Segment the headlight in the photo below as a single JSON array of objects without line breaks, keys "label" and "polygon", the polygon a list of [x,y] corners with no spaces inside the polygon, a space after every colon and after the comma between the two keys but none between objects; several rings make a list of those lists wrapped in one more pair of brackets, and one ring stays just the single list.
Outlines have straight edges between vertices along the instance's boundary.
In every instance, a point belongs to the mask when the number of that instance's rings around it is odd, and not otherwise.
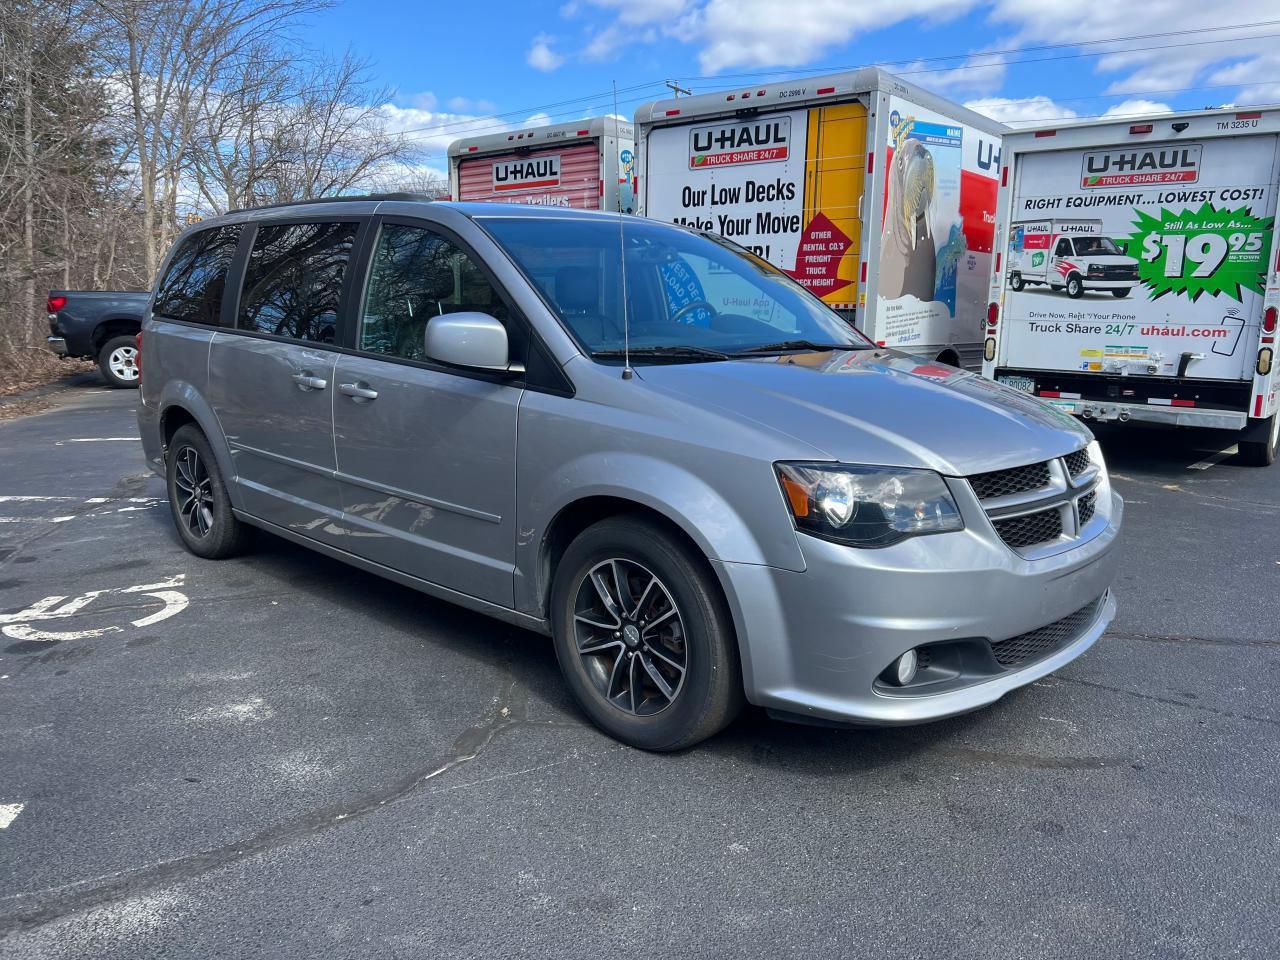
[{"label": "headlight", "polygon": [[775,465],[785,498],[797,528],[815,536],[859,547],[883,547],[913,536],[962,530],[963,523],[955,503],[941,477],[933,471],[815,463],[782,463]]}]

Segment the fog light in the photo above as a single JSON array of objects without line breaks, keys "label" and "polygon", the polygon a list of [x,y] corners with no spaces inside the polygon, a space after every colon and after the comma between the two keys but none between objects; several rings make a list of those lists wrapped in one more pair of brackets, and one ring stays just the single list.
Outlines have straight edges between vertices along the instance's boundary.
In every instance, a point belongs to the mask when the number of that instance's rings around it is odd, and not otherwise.
[{"label": "fog light", "polygon": [[898,686],[904,686],[910,683],[916,676],[918,660],[916,652],[914,649],[907,651],[894,661],[886,673],[889,679]]}]

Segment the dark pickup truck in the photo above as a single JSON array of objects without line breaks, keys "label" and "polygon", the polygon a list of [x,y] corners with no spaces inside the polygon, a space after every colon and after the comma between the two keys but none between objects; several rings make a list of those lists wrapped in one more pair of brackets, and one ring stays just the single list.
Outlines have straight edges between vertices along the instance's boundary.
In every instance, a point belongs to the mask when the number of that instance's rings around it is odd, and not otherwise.
[{"label": "dark pickup truck", "polygon": [[108,384],[114,387],[137,388],[139,375],[135,337],[140,332],[142,319],[151,295],[145,291],[90,291],[56,290],[49,293],[47,307],[51,334],[47,339],[49,348],[60,355],[95,360]]}]

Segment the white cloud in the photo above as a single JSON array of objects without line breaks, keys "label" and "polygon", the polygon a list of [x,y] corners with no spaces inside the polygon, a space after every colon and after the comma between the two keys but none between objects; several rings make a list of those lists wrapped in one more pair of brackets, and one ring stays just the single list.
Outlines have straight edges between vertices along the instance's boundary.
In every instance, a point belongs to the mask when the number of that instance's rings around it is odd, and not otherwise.
[{"label": "white cloud", "polygon": [[[1216,64],[1243,57],[1246,63],[1253,63],[1275,47],[1275,38],[1256,36],[1260,28],[1221,29],[1224,25],[1274,20],[1277,0],[1236,0],[1227,8],[1200,0],[1149,0],[1145,2],[1100,4],[1088,7],[1086,16],[1066,17],[1060,0],[994,0],[990,16],[993,21],[1014,27],[1013,45],[1095,41],[1082,48],[1083,52],[1115,51],[1104,55],[1073,60],[1069,69],[1084,78],[1097,73],[1114,77],[1105,92],[1135,96],[1180,90],[1216,82],[1204,75]],[[1187,31],[1186,35],[1157,37],[1113,44],[1096,43],[1118,37],[1136,37],[1173,31]]]},{"label": "white cloud", "polygon": [[1014,127],[1027,126],[1073,119],[1078,116],[1077,112],[1055,102],[1047,96],[1039,95],[1025,98],[990,97],[971,100],[964,104],[968,108]]},{"label": "white cloud", "polygon": [[1142,98],[1128,99],[1111,106],[1102,114],[1106,118],[1118,117],[1125,118],[1172,112],[1172,108],[1169,104]]},{"label": "white cloud", "polygon": [[949,96],[962,93],[975,94],[992,94],[1002,86],[1007,72],[1007,63],[1004,55],[993,53],[974,53],[958,66],[947,68],[930,67],[921,61],[890,71],[924,88]]},{"label": "white cloud", "polygon": [[555,39],[551,37],[544,34],[537,36],[525,57],[529,65],[540,71],[547,72],[553,71],[563,64],[564,57],[552,49],[551,45]]},{"label": "white cloud", "polygon": [[497,109],[491,101],[483,99],[473,99],[462,96],[453,96],[447,103],[449,110],[460,113],[491,113]]},{"label": "white cloud", "polygon": [[914,17],[940,21],[956,18],[974,7],[979,0],[864,0],[858,3],[841,0],[708,0],[698,15],[687,20],[703,45],[699,57],[702,68],[712,74],[731,67],[792,66],[806,64],[835,47],[848,43],[856,34],[873,32]]}]

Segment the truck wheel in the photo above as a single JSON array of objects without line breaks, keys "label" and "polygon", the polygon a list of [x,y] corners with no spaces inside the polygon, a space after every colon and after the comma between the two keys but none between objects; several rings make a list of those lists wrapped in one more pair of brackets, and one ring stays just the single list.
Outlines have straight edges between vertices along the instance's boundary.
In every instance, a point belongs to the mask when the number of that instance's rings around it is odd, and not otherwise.
[{"label": "truck wheel", "polygon": [[1075,300],[1083,296],[1084,289],[1082,280],[1077,275],[1073,275],[1067,279],[1066,289],[1067,295]]},{"label": "truck wheel", "polygon": [[137,347],[134,333],[110,337],[98,353],[98,365],[103,376],[109,386],[117,388],[137,388],[139,384],[139,369],[137,363]]},{"label": "truck wheel", "polygon": [[1009,285],[1012,290],[1016,292],[1023,290],[1025,285],[1021,273],[1015,272],[1010,276]]},{"label": "truck wheel", "polygon": [[1112,289],[1112,295],[1117,298],[1124,298],[1128,296],[1130,292],[1130,290],[1126,288],[1124,289]]},{"label": "truck wheel", "polygon": [[1253,466],[1269,466],[1275,462],[1277,454],[1277,448],[1280,444],[1280,414],[1273,414],[1265,428],[1265,439],[1261,440],[1242,441],[1238,443],[1240,461],[1246,465]]},{"label": "truck wheel", "polygon": [[198,427],[188,424],[178,429],[169,444],[166,457],[167,488],[172,517],[183,544],[192,553],[205,559],[223,559],[241,552],[252,537],[252,530],[234,516],[225,483],[207,438]]},{"label": "truck wheel", "polygon": [[578,705],[597,726],[621,742],[646,750],[671,751],[688,747],[718,732],[738,714],[744,695],[733,627],[718,584],[703,560],[655,523],[632,517],[613,517],[595,524],[573,541],[559,563],[552,588],[551,613],[555,651],[565,680]]}]

